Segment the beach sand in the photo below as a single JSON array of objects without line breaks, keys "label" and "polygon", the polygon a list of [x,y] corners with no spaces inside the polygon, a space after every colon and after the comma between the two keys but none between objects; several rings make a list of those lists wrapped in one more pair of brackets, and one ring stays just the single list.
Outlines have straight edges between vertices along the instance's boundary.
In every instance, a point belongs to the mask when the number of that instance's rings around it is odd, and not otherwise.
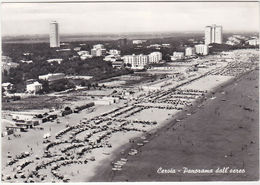
[{"label": "beach sand", "polygon": [[[131,148],[135,148],[140,152],[135,156],[123,155],[116,151],[115,161],[123,157],[128,159],[128,162],[123,166],[122,171],[112,171],[110,163],[103,163],[96,172],[96,175],[89,181],[190,181],[250,181],[259,179],[259,138],[258,125],[259,119],[258,115],[259,109],[258,105],[259,101],[258,92],[258,71],[253,71],[235,80],[231,83],[224,85],[211,95],[217,98],[209,98],[196,108],[191,111],[189,116],[182,114],[179,115],[180,122],[173,121],[161,129],[148,136],[149,143],[147,143],[143,146],[136,146],[136,143],[128,144],[126,151]],[[238,173],[213,173],[209,174],[201,173],[183,173],[183,166],[192,169],[213,169],[214,171],[218,168],[228,167],[229,169],[243,169]],[[160,167],[164,169],[180,169],[182,172],[172,173],[156,173]]]}]

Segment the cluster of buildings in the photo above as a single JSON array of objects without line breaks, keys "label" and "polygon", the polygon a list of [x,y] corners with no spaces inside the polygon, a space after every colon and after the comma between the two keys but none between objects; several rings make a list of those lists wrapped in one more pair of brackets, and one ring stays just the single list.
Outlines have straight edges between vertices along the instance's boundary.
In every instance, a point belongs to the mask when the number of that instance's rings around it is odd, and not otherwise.
[{"label": "cluster of buildings", "polygon": [[108,52],[105,48],[103,44],[97,44],[92,47],[90,54],[88,51],[79,51],[77,52],[81,59],[84,60],[88,58],[104,56],[103,60],[109,62],[111,62],[113,67],[120,68],[121,68],[125,65],[130,67],[133,69],[142,69],[149,63],[159,63],[162,59],[162,53],[160,52],[153,52],[148,55],[141,54],[139,55],[131,54],[133,55],[127,55],[121,56],[121,51],[116,49],[110,49]]},{"label": "cluster of buildings", "polygon": [[[48,82],[49,85],[52,85],[59,81],[64,79],[65,78],[65,74],[63,73],[52,73],[54,74],[49,73],[51,74],[42,75],[38,76],[39,80],[43,80]],[[42,84],[37,81],[33,79],[31,79],[26,81],[26,92],[31,94],[35,94],[41,90],[42,90],[43,87]]]},{"label": "cluster of buildings", "polygon": [[[115,49],[111,49],[107,51],[103,44],[97,44],[89,51],[85,51],[81,50],[81,47],[75,47],[73,50],[77,52],[81,60],[83,60],[94,57],[104,57],[103,60],[111,62],[114,68],[122,68],[125,66],[129,67],[133,69],[144,69],[145,66],[149,64],[160,63],[162,60],[162,53],[158,51],[153,52],[147,55],[142,54],[136,55],[136,54],[120,56],[122,51]],[[192,57],[196,55],[209,55],[209,45],[213,43],[222,44],[223,42],[223,38],[222,34],[223,30],[222,26],[220,26],[213,24],[215,25],[207,26],[205,28],[205,37],[204,44],[197,44],[192,47],[186,47],[184,52],[173,52],[171,59],[172,61],[179,60]],[[56,52],[57,51],[66,51],[72,49],[60,49],[59,46],[69,45],[65,43],[60,43],[59,30],[59,25],[55,20],[50,23],[50,48],[57,48]],[[234,45],[240,44],[242,40],[249,45],[255,46],[259,45],[259,38],[255,37],[246,37],[239,35],[230,36],[225,44]],[[51,85],[60,80],[64,79],[65,75],[62,73],[51,74],[43,75],[39,76],[39,80],[46,80]],[[42,88],[42,84],[35,80],[29,80],[26,85],[26,91],[29,93],[35,93],[39,92]],[[20,65],[18,63],[14,63],[10,57],[6,56],[2,56],[2,72],[7,71]],[[151,48],[160,49],[160,47],[170,47],[170,44],[151,44],[146,47]],[[127,38],[123,38],[118,40],[118,45],[121,47],[127,46]],[[3,83],[2,86],[7,92],[13,88],[13,84],[9,83]],[[133,45],[140,45],[147,42],[147,40],[132,40]],[[64,59],[58,58],[53,59],[48,59],[47,61],[48,63],[57,62],[60,64]],[[20,60],[21,63],[32,63],[32,60]],[[32,53],[23,53],[24,56],[28,56]],[[80,44],[80,46],[87,45],[85,44]],[[194,38],[189,40],[194,41]]]},{"label": "cluster of buildings", "polygon": [[92,58],[92,55],[90,55],[89,51],[79,51],[77,52],[80,57],[81,60],[85,60],[89,58]]},{"label": "cluster of buildings", "polygon": [[[223,42],[223,31],[222,26],[218,26],[214,24],[214,25],[205,27],[205,37],[204,44],[198,44],[193,47],[187,47],[185,48],[185,52],[173,52],[173,54],[171,57],[171,59],[172,61],[184,59],[186,56],[187,58],[197,55],[208,55],[209,53],[209,44],[213,43],[222,44]],[[190,40],[193,41],[194,41],[194,39]]]},{"label": "cluster of buildings", "polygon": [[227,45],[233,45],[231,46],[236,45],[237,45],[241,43],[242,40],[246,40],[246,37],[239,35],[233,35],[229,37],[228,38],[226,42]]},{"label": "cluster of buildings", "polygon": [[[34,94],[38,93],[41,89],[42,91],[42,86],[43,88],[42,84],[37,81],[33,79],[29,79],[31,80],[27,80],[26,83],[26,92],[30,94]],[[8,82],[4,83],[2,83],[2,87],[5,91],[5,95],[9,93],[13,90],[13,86],[14,86],[12,83]]]},{"label": "cluster of buildings", "polygon": [[227,38],[229,39],[226,42],[226,44],[234,46],[235,45],[244,44],[244,43],[252,46],[256,46],[259,45],[259,38],[255,37],[253,37],[249,38],[241,35],[233,35]]},{"label": "cluster of buildings", "polygon": [[[89,53],[89,51],[82,51],[82,50],[77,52],[81,59],[82,60],[88,59],[88,58],[104,56],[105,57],[104,60],[107,61],[114,61],[120,56],[121,52],[121,51],[114,49],[112,49],[107,52],[103,44],[95,44]],[[107,55],[108,54],[110,55]]]},{"label": "cluster of buildings", "polygon": [[182,60],[182,59],[194,57],[196,55],[208,55],[209,51],[209,49],[208,45],[202,44],[198,44],[193,47],[187,47],[185,48],[185,52],[173,52],[173,56],[172,54],[171,59],[173,61],[178,60]]},{"label": "cluster of buildings", "polygon": [[19,130],[22,131],[27,131],[28,129],[41,124],[42,123],[49,121],[54,120],[58,117],[57,113],[59,113],[56,111],[51,113],[48,113],[46,112],[42,114],[24,113],[11,113],[12,121],[3,121],[7,124],[6,128],[6,132],[2,132],[2,137],[6,135],[10,135],[15,133],[15,132]]},{"label": "cluster of buildings", "polygon": [[185,53],[183,52],[174,52],[172,57],[170,58],[173,60],[184,59],[185,55],[187,57],[194,56],[195,54],[202,55],[208,55],[209,51],[209,47],[208,45],[212,43],[222,44],[223,40],[222,31],[222,26],[218,26],[214,24],[214,25],[205,27],[205,39],[204,44],[198,44],[193,47],[189,47],[185,48]]},{"label": "cluster of buildings", "polygon": [[[108,61],[112,62],[114,67],[122,67],[123,64],[129,65],[134,69],[143,69],[146,64],[150,63],[159,63],[162,59],[162,54],[159,52],[154,52],[148,55],[144,55],[142,54],[138,55],[132,54],[134,55],[126,55],[122,57],[120,55],[120,50],[111,49],[108,53],[103,44],[95,44],[89,53],[89,51],[81,51],[78,48],[77,52],[81,59],[84,60],[89,58],[96,57],[104,56],[104,61]],[[171,58],[173,60],[184,59],[186,55],[186,57],[190,57],[196,54],[203,55],[208,55],[209,51],[208,44],[215,43],[222,44],[222,26],[213,25],[211,26],[206,26],[205,31],[205,44],[199,44],[192,47],[187,47],[184,52],[174,52]],[[58,22],[54,21],[50,23],[50,47],[60,47],[59,35]],[[151,45],[146,48],[152,48],[169,47],[171,44],[165,44],[161,45],[157,44]],[[119,40],[119,46],[126,46],[128,41],[124,38]],[[131,42],[135,45],[139,45],[146,42],[146,40],[134,40]],[[253,41],[250,41],[251,44],[254,44]]]},{"label": "cluster of buildings", "polygon": [[[103,44],[95,44],[97,45],[93,45],[93,47],[89,53],[89,51],[79,50],[78,49],[77,53],[80,57],[81,60],[85,60],[89,58],[97,57],[106,56],[104,60],[107,61],[111,61],[110,57],[111,58],[113,58],[115,56],[120,55],[120,51],[118,50],[113,49],[108,52],[107,51],[104,46]],[[107,57],[106,54],[109,54]]]},{"label": "cluster of buildings", "polygon": [[[66,77],[64,73],[49,73],[49,74],[37,76],[39,80],[46,81],[47,81],[50,86],[54,85],[65,79]],[[33,94],[35,94],[39,92],[39,91],[43,89],[43,84],[38,81],[37,80],[37,79],[30,79],[26,80],[26,93]],[[2,87],[8,94],[12,90],[14,85],[12,83],[8,82],[4,83],[2,83]]]},{"label": "cluster of buildings", "polygon": [[237,45],[241,43],[241,40],[237,38],[234,36],[231,37],[230,36],[226,42],[227,45],[231,45],[232,46]]}]

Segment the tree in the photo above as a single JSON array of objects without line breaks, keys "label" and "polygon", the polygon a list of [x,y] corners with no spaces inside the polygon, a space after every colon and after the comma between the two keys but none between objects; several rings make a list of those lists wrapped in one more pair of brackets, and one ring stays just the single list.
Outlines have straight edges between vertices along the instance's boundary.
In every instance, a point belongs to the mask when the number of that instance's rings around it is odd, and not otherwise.
[{"label": "tree", "polygon": [[81,81],[80,84],[80,86],[85,86],[86,85],[85,81]]},{"label": "tree", "polygon": [[56,91],[54,92],[58,92],[66,90],[65,84],[63,83],[56,83],[51,86],[51,90]]},{"label": "tree", "polygon": [[[11,57],[15,61],[19,61],[23,59],[30,59],[34,62],[29,64],[22,63],[16,68],[11,68],[8,74],[7,71],[3,71],[3,76],[2,78],[3,82],[10,82],[15,85],[17,85],[17,91],[24,89],[25,81],[29,79],[37,79],[39,75],[44,75],[50,73],[64,73],[67,75],[88,75],[93,77],[92,84],[96,80],[104,79],[120,75],[132,73],[133,71],[123,69],[119,70],[113,68],[110,62],[103,61],[103,57],[97,57],[89,59],[82,61],[75,58],[75,60],[69,60],[69,56],[70,58],[78,54],[74,51],[62,52],[57,52],[55,48],[50,48],[47,43],[38,43],[22,44],[17,43],[13,44],[3,44],[3,54]],[[58,87],[51,86],[47,83],[44,83],[42,93],[46,92],[47,93],[54,90],[57,91],[66,90],[64,89],[76,86],[73,84],[61,83],[63,84],[54,84]],[[49,63],[45,61],[52,58],[61,58],[64,60],[59,65],[57,62]],[[96,41],[90,41],[85,47],[89,50]],[[108,47],[113,48],[115,41],[108,41],[109,44]],[[71,42],[69,47],[72,48],[80,43]],[[30,57],[25,57],[23,53],[31,53]],[[91,87],[88,85],[89,89]]]},{"label": "tree", "polygon": [[89,82],[87,86],[88,88],[89,90],[91,88],[91,84]]},{"label": "tree", "polygon": [[8,71],[4,69],[3,74],[4,76],[8,76]]},{"label": "tree", "polygon": [[67,82],[66,86],[65,87],[69,88],[67,89],[72,89],[76,87],[74,83],[70,82]]},{"label": "tree", "polygon": [[71,108],[67,106],[67,108],[66,106],[64,110],[66,111],[70,111],[71,109]]},{"label": "tree", "polygon": [[41,95],[44,94],[45,91],[42,89],[41,89],[37,92],[35,93]]},{"label": "tree", "polygon": [[44,80],[40,80],[40,83],[42,83],[42,92],[49,93],[50,91],[49,85],[48,81]]}]

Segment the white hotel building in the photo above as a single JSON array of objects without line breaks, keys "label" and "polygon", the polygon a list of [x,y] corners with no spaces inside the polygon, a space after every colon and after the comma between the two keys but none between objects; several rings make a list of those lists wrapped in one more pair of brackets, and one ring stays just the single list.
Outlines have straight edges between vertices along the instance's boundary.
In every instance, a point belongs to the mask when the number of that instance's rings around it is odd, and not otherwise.
[{"label": "white hotel building", "polygon": [[138,55],[132,54],[134,55],[126,55],[122,57],[123,60],[125,64],[131,64],[131,68],[134,69],[143,69],[144,67],[145,66],[150,63],[159,63],[162,59],[162,53],[160,52],[153,52],[148,55],[144,55],[142,54]]},{"label": "white hotel building", "polygon": [[162,59],[162,53],[160,52],[153,52],[149,54],[148,57],[149,63],[159,63]]},{"label": "white hotel building", "polygon": [[195,55],[195,49],[192,47],[187,47],[185,50],[185,56],[191,56]]},{"label": "white hotel building", "polygon": [[131,68],[134,69],[143,69],[146,64],[147,66],[148,62],[148,57],[147,55],[143,55],[143,54],[138,55],[132,54],[134,55],[126,55],[122,57],[125,64],[131,64]]},{"label": "white hotel building", "polygon": [[195,50],[196,54],[207,55],[208,55],[209,51],[209,49],[208,45],[200,44],[199,45],[195,45]]}]

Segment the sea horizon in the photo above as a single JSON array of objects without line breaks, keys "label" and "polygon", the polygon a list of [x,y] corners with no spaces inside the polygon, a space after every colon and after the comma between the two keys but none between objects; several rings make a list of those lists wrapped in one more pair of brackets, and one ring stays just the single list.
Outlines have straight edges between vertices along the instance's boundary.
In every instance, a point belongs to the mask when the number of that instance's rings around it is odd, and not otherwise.
[{"label": "sea horizon", "polygon": [[[177,37],[181,35],[199,35],[203,36],[204,32],[205,31],[188,31],[184,32],[178,31],[156,31],[152,32],[121,32],[113,33],[99,32],[77,33],[60,33],[60,37],[62,42],[84,41],[102,40],[106,41],[107,40],[115,40],[123,38],[130,39],[147,39],[158,38]],[[2,42],[5,43],[13,43],[17,42],[20,43],[24,43],[28,42],[29,43],[33,42],[38,43],[42,43],[49,42],[49,34],[22,34],[20,35],[2,35]],[[259,32],[257,31],[223,31],[223,34],[229,35],[230,34],[251,34],[249,35],[259,34]]]}]

